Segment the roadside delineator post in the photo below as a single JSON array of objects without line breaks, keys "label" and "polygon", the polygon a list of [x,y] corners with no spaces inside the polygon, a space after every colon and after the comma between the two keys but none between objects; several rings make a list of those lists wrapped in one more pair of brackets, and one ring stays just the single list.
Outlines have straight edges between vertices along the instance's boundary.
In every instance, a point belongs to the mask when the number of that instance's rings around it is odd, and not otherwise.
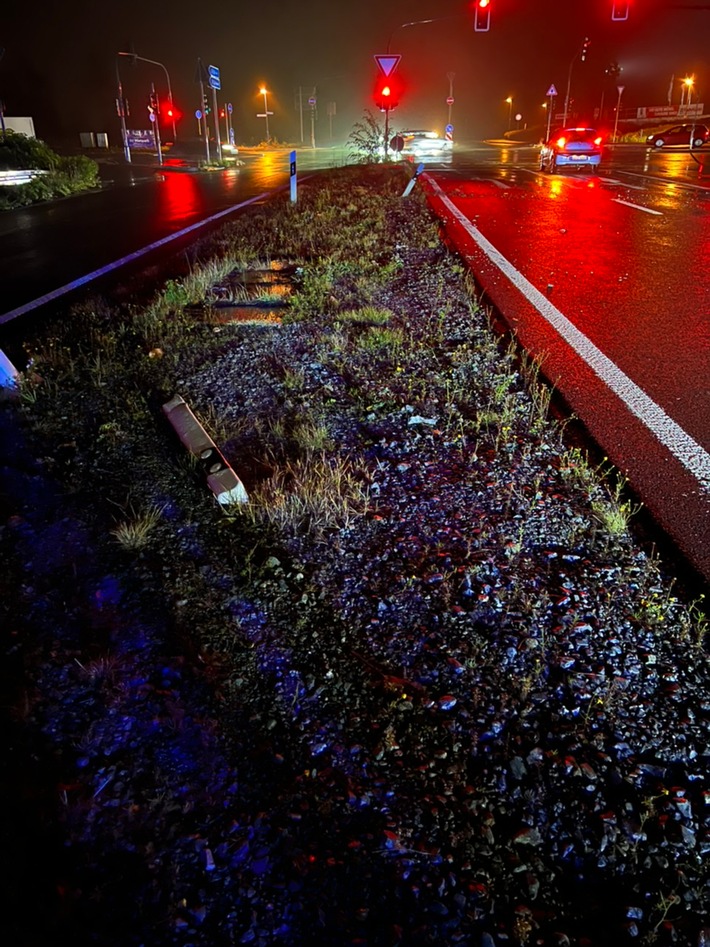
[{"label": "roadside delineator post", "polygon": [[0,388],[12,388],[16,387],[19,373],[4,352],[0,349]]},{"label": "roadside delineator post", "polygon": [[205,473],[207,484],[222,507],[235,503],[248,503],[248,495],[243,484],[184,400],[180,395],[176,395],[162,406],[162,410],[185,448],[199,461]]},{"label": "roadside delineator post", "polygon": [[290,199],[291,203],[297,203],[297,170],[296,151],[294,150],[290,152]]},{"label": "roadside delineator post", "polygon": [[408,197],[411,193],[416,183],[419,176],[424,170],[424,164],[420,163],[417,168],[412,178],[408,183],[401,197]]}]

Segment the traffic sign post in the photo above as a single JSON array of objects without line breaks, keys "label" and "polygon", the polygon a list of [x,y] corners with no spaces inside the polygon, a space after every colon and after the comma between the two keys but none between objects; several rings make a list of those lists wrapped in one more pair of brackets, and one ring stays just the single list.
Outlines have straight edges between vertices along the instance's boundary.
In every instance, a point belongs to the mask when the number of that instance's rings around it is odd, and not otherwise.
[{"label": "traffic sign post", "polygon": [[554,84],[551,84],[545,95],[549,98],[546,135],[546,141],[549,141],[552,116],[554,105],[554,100],[558,93]]},{"label": "traffic sign post", "polygon": [[[378,54],[374,56],[378,68],[385,78],[391,76],[401,60],[401,54],[387,54]],[[389,115],[391,106],[386,102],[383,109],[385,113],[384,148],[384,156],[386,161],[388,156],[389,136]],[[385,94],[389,95],[389,89],[387,89]]]},{"label": "traffic sign post", "polygon": [[452,121],[452,107],[454,103],[454,89],[453,85],[455,77],[455,74],[452,70],[447,73],[447,78],[449,82],[449,93],[446,100],[446,103],[448,107],[448,114],[447,119],[449,125]]},{"label": "traffic sign post", "polygon": [[[200,102],[204,109],[204,139],[207,163],[209,164],[211,160],[209,142],[209,136],[207,118],[207,100],[204,87],[205,80],[209,80],[209,75],[200,58],[198,57],[195,81],[199,83],[200,93]],[[202,116],[202,112],[198,108],[196,115],[199,121]]]},{"label": "traffic sign post", "polygon": [[221,90],[221,84],[220,71],[218,67],[209,64],[208,69],[208,75],[209,85],[213,90],[217,91]]},{"label": "traffic sign post", "polygon": [[209,86],[212,88],[213,100],[214,126],[218,161],[222,161],[222,156],[221,139],[219,127],[219,119],[217,99],[217,91],[221,89],[220,71],[218,67],[209,64],[208,68]]}]

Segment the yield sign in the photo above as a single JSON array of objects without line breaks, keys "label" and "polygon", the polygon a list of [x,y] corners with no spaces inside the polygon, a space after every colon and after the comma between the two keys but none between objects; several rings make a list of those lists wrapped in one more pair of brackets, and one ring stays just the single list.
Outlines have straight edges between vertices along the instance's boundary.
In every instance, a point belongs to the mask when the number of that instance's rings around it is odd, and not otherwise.
[{"label": "yield sign", "polygon": [[390,76],[395,70],[401,59],[401,54],[381,54],[373,56],[378,66],[378,67],[385,77]]},{"label": "yield sign", "polygon": [[558,93],[554,84],[551,84],[551,85],[546,94],[546,96],[552,97],[558,95]]}]

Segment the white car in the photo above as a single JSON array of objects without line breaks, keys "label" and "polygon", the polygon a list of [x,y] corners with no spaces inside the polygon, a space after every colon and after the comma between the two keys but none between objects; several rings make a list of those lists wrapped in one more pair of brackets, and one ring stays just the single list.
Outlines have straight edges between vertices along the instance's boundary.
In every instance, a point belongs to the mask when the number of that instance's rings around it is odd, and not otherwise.
[{"label": "white car", "polygon": [[399,150],[402,156],[412,156],[416,158],[444,158],[452,156],[453,144],[452,139],[442,138],[436,131],[430,130],[411,129],[399,132],[397,137],[401,138],[404,146]]}]

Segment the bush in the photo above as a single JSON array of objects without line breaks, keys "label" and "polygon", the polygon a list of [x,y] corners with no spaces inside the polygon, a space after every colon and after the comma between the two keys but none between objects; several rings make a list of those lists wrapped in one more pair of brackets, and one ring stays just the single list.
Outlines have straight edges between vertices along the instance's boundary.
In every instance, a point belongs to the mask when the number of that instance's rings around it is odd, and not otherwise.
[{"label": "bush", "polygon": [[0,209],[8,209],[68,195],[100,186],[97,162],[85,156],[62,157],[58,155],[43,142],[20,133],[8,131],[4,139],[0,139],[0,170],[40,170],[48,172],[23,185],[0,188]]},{"label": "bush", "polygon": [[37,169],[53,171],[62,159],[44,142],[7,129],[4,138],[0,138],[0,169],[5,170]]},{"label": "bush", "polygon": [[362,163],[369,163],[381,161],[382,157],[384,140],[384,130],[380,123],[370,110],[366,110],[361,121],[357,122],[353,127],[347,141],[349,149],[348,155],[351,160]]}]

